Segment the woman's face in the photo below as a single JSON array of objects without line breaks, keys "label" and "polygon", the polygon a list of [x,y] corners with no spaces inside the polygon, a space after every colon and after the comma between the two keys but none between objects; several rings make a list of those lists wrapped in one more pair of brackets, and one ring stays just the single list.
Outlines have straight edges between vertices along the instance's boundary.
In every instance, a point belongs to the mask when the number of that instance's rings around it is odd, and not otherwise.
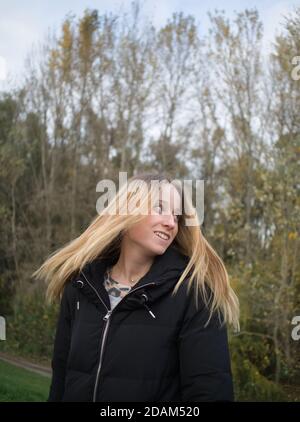
[{"label": "woman's face", "polygon": [[178,230],[178,218],[180,217],[181,209],[181,199],[180,195],[174,186],[170,183],[166,183],[161,186],[158,199],[154,201],[153,206],[151,210],[151,214],[146,216],[144,220],[138,223],[127,231],[126,235],[127,239],[139,246],[145,251],[145,254],[154,255],[159,255],[163,254],[173,241],[177,234]]}]

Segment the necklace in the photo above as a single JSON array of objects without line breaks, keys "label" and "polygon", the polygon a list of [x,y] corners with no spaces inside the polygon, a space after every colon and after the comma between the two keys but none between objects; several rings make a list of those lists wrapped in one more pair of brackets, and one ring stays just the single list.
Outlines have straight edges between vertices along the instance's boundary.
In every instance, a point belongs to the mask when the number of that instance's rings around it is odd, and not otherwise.
[{"label": "necklace", "polygon": [[[111,272],[112,274],[112,269],[113,267],[109,268],[108,267],[107,274],[108,278],[118,283],[119,283],[118,281],[113,278],[112,279]],[[137,283],[139,279],[134,280],[132,279],[131,278],[131,282],[133,285]],[[124,284],[128,285],[126,283],[122,283],[120,284]],[[130,287],[132,287],[131,284]]]}]

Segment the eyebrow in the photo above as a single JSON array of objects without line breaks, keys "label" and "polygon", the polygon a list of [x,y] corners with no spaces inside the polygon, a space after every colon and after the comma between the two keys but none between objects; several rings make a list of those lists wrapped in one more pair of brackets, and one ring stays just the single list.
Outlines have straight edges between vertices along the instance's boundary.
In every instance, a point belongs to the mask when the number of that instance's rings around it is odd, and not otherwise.
[{"label": "eyebrow", "polygon": [[[159,199],[159,201],[158,199],[159,203],[163,203],[168,204],[168,202],[164,200]],[[182,211],[179,209],[174,210],[175,214],[176,212],[180,213]]]}]

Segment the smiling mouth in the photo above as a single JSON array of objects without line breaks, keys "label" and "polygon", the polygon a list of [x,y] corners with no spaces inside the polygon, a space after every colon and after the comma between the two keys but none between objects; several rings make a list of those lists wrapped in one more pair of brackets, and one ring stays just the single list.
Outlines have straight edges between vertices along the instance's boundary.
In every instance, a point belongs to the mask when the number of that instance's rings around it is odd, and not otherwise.
[{"label": "smiling mouth", "polygon": [[162,239],[160,240],[168,241],[170,239],[170,235],[167,234],[162,232],[161,232],[158,231],[154,232],[158,238]]}]

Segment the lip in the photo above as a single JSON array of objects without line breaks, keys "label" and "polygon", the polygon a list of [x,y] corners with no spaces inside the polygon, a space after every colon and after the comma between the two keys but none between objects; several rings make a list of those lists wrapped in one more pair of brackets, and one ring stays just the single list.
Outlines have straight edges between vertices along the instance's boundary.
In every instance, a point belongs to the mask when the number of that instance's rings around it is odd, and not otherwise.
[{"label": "lip", "polygon": [[155,237],[164,242],[168,242],[170,240],[170,236],[168,239],[164,239],[156,235],[155,231],[154,233]]}]

